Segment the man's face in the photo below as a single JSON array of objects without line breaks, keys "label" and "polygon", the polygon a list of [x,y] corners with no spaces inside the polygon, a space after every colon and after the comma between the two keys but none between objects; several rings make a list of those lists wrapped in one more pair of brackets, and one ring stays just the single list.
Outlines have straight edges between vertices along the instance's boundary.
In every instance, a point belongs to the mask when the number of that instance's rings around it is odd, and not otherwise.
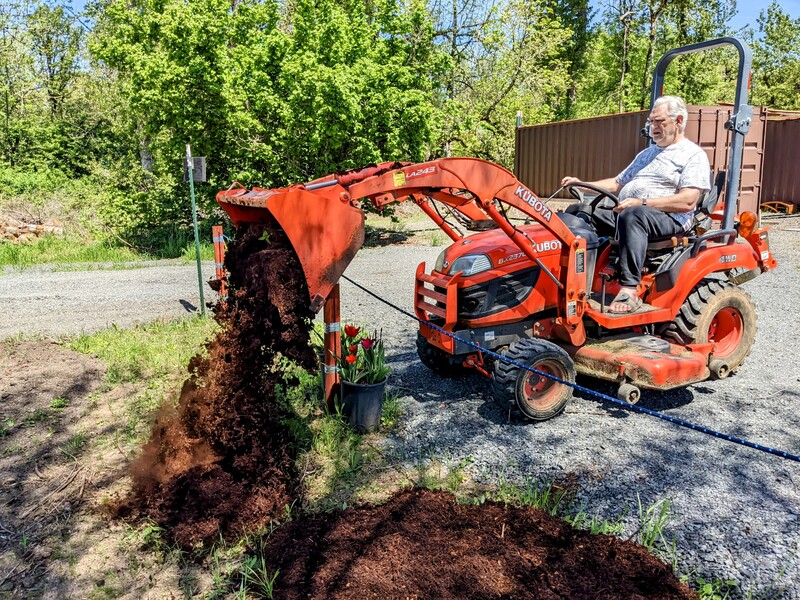
[{"label": "man's face", "polygon": [[668,113],[668,109],[666,105],[660,105],[651,112],[649,117],[650,127],[650,134],[655,143],[660,147],[666,147],[677,141],[678,133],[678,121],[672,119]]}]

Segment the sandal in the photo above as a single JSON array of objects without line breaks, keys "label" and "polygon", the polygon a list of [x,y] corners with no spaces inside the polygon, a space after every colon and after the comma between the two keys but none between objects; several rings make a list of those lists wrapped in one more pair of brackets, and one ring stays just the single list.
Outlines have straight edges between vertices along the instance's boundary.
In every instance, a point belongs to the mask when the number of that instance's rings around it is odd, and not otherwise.
[{"label": "sandal", "polygon": [[[620,291],[609,306],[609,312],[613,314],[627,314],[636,312],[643,304],[643,300],[638,296],[627,291]],[[615,304],[622,304],[629,308],[626,310],[612,310],[611,307]]]}]

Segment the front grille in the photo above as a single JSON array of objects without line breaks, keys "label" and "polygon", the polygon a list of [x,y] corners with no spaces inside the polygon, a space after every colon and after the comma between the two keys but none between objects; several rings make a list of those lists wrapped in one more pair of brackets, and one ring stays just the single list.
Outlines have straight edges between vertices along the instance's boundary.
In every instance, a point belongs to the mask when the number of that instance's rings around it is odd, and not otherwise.
[{"label": "front grille", "polygon": [[467,288],[458,291],[458,319],[474,319],[494,314],[521,304],[528,296],[536,285],[540,272],[539,267],[533,267],[512,274],[497,278],[485,283]]}]

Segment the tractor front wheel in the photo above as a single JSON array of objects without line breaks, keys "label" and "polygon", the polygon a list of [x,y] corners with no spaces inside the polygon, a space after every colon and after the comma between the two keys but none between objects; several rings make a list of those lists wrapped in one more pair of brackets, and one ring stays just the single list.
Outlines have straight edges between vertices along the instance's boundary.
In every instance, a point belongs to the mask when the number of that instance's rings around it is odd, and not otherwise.
[{"label": "tractor front wheel", "polygon": [[432,345],[428,341],[422,334],[418,332],[416,341],[417,353],[420,360],[427,368],[445,378],[454,378],[462,376],[466,373],[467,369],[463,366],[452,362],[449,355],[444,351],[439,348]]},{"label": "tractor front wheel", "polygon": [[[546,340],[536,339],[522,339],[510,345],[505,356],[515,364],[500,360],[496,360],[493,383],[493,393],[496,401],[507,409],[515,404],[526,418],[536,421],[543,421],[556,416],[561,413],[572,396],[572,387],[550,377],[571,383],[575,382],[575,371],[573,362],[569,355],[559,346]],[[518,365],[523,365],[535,369],[538,373],[527,370]]]},{"label": "tractor front wheel", "polygon": [[716,343],[712,359],[722,362],[727,367],[726,374],[738,368],[748,355],[755,338],[756,330],[756,314],[754,305],[749,295],[739,287],[724,281],[705,280],[696,286],[682,306],[673,322],[667,325],[662,333],[667,338],[681,344],[700,343]]}]

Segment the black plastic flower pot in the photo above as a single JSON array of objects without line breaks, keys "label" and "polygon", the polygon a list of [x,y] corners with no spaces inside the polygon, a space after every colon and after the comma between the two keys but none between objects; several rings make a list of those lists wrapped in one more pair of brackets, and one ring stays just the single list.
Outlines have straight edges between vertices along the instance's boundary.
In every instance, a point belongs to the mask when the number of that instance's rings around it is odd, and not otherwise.
[{"label": "black plastic flower pot", "polygon": [[373,384],[363,384],[341,381],[341,388],[343,413],[352,427],[361,432],[374,432],[379,428],[385,391],[386,380]]}]

